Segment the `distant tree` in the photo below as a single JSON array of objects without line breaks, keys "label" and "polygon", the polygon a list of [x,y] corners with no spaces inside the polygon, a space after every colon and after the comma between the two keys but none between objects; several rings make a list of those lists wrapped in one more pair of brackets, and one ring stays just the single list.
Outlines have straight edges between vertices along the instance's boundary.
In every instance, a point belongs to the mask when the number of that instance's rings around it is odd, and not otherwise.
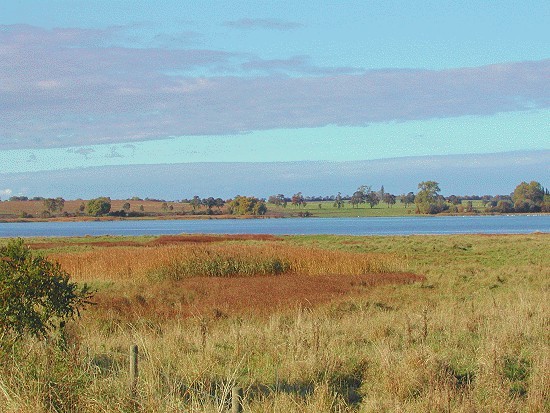
[{"label": "distant tree", "polygon": [[358,189],[358,190],[354,192],[350,200],[350,204],[357,209],[360,204],[365,203],[365,194],[361,188]]},{"label": "distant tree", "polygon": [[267,208],[264,201],[254,197],[249,197],[237,195],[233,200],[229,202],[229,210],[231,214],[238,215],[263,215],[267,212]]},{"label": "distant tree", "polygon": [[292,196],[291,201],[292,205],[297,206],[299,207],[303,205],[304,201],[304,198],[301,192],[298,192]]},{"label": "distant tree", "polygon": [[111,202],[110,198],[106,197],[101,197],[88,201],[87,206],[87,210],[88,214],[95,216],[99,216],[108,214],[111,209]]},{"label": "distant tree", "polygon": [[500,200],[493,209],[497,212],[504,213],[509,213],[514,211],[514,207],[511,201],[507,200]]},{"label": "distant tree", "polygon": [[225,201],[224,200],[220,198],[216,198],[215,201],[215,205],[218,209],[219,211],[225,205]]},{"label": "distant tree", "polygon": [[409,192],[409,193],[401,195],[401,202],[404,203],[406,208],[410,205],[414,203],[415,199],[415,195],[413,192]]},{"label": "distant tree", "polygon": [[144,205],[140,204],[142,205],[139,205],[139,210],[143,212],[144,210]]},{"label": "distant tree", "polygon": [[63,210],[65,201],[62,197],[58,197],[56,198],[47,198],[43,200],[44,207],[50,212],[53,213],[58,211],[60,212]]},{"label": "distant tree", "polygon": [[131,208],[131,206],[129,202],[125,202],[122,207],[125,212],[128,212]]},{"label": "distant tree", "polygon": [[285,198],[286,197],[282,194],[278,194],[276,195],[272,195],[268,198],[268,202],[277,206],[281,206],[286,203]]},{"label": "distant tree", "polygon": [[86,207],[84,202],[82,202],[79,207],[79,209],[78,207],[79,212],[83,213],[85,211]]},{"label": "distant tree", "polygon": [[419,190],[415,197],[415,203],[417,207],[417,212],[427,214],[436,214],[448,208],[448,207],[444,201],[439,195],[440,188],[438,183],[434,181],[423,181],[417,185]]},{"label": "distant tree", "polygon": [[343,207],[344,203],[343,199],[340,192],[338,192],[338,193],[334,200],[334,207],[338,208],[339,209]]},{"label": "distant tree", "polygon": [[202,202],[199,196],[195,195],[191,201],[190,203],[194,211],[197,208],[201,209],[200,208],[202,204]]},{"label": "distant tree", "polygon": [[380,203],[380,199],[377,193],[371,190],[367,192],[365,198],[365,202],[369,204],[371,209],[372,208]]},{"label": "distant tree", "polygon": [[524,182],[520,183],[515,189],[512,195],[512,199],[516,212],[536,212],[541,211],[545,193],[544,189],[540,183],[532,180],[530,183]]},{"label": "distant tree", "polygon": [[447,200],[448,202],[454,205],[459,205],[461,203],[460,198],[455,195],[452,195],[447,198]]},{"label": "distant tree", "polygon": [[161,206],[161,208],[164,212],[168,211],[168,206],[167,202],[163,202]]},{"label": "distant tree", "polygon": [[388,193],[385,193],[383,197],[383,202],[387,204],[388,208],[391,208],[396,202],[396,196],[392,194]]},{"label": "distant tree", "polygon": [[216,201],[213,197],[209,197],[202,200],[202,204],[206,207],[209,212],[211,212],[211,211],[214,206],[216,206]]}]

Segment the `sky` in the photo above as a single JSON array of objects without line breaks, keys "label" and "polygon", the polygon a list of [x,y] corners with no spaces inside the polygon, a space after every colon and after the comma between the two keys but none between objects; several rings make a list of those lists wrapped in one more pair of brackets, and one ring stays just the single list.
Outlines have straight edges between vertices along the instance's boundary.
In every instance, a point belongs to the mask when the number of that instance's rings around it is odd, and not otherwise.
[{"label": "sky", "polygon": [[[550,3],[546,1],[340,1],[336,2],[284,1],[241,2],[205,1],[34,1],[0,1],[0,200],[13,195],[78,197],[107,196],[118,198],[143,196],[177,199],[194,195],[231,197],[238,193],[266,197],[274,193],[336,194],[353,192],[360,185],[382,186],[393,194],[414,191],[419,180],[438,179],[443,193],[510,193],[519,182],[537,180],[547,187],[550,175]],[[468,169],[492,179],[475,177]]]}]

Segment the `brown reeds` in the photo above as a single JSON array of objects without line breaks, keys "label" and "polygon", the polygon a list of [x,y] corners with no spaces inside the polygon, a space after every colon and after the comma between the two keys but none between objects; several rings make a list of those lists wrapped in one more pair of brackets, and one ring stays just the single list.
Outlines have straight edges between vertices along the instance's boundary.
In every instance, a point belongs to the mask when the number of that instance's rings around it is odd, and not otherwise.
[{"label": "brown reeds", "polygon": [[75,253],[61,253],[51,254],[50,258],[57,261],[78,281],[90,281],[94,280],[113,281],[151,279],[164,280],[175,280],[198,276],[211,276],[222,277],[291,274],[310,275],[324,275],[329,274],[352,275],[401,272],[406,270],[405,263],[394,254],[376,254],[355,253],[285,245],[272,242],[266,242],[255,245],[249,244],[218,243],[206,244],[199,243],[102,249]]}]

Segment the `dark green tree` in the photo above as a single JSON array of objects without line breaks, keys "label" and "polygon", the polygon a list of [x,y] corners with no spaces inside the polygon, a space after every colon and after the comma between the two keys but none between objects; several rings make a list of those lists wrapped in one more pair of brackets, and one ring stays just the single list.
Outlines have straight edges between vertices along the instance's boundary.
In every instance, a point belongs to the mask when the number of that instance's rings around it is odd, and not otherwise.
[{"label": "dark green tree", "polygon": [[87,210],[88,214],[95,216],[100,216],[105,215],[109,213],[111,209],[111,202],[110,198],[105,197],[101,197],[88,201],[87,206]]},{"label": "dark green tree", "polygon": [[24,244],[21,239],[10,240],[7,245],[0,248],[0,336],[9,337],[16,340],[26,333],[40,337],[46,337],[51,330],[62,328],[67,320],[79,315],[79,311],[85,304],[89,304],[92,294],[87,285],[80,287],[75,283],[71,282],[68,274],[62,270],[58,263],[53,263],[42,257],[34,255]]}]

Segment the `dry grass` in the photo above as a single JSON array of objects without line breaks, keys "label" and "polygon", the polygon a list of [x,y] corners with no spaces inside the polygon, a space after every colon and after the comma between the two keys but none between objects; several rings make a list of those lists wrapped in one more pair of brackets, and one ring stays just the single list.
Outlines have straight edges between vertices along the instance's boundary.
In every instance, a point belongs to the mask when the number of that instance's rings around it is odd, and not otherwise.
[{"label": "dry grass", "polygon": [[[75,253],[84,264],[81,279],[94,280],[93,267],[98,267],[95,280],[103,280],[96,307],[85,311],[83,318],[67,327],[67,350],[62,351],[29,339],[0,356],[0,412],[133,412],[225,412],[231,386],[239,382],[245,389],[244,412],[541,412],[550,410],[550,299],[550,258],[548,254],[549,234],[493,237],[468,236],[382,237],[289,237],[281,241],[243,241],[104,248]],[[147,261],[174,253],[184,260],[192,249],[198,254],[239,254],[244,258],[276,256],[300,264],[314,275],[291,273],[276,276],[216,278],[196,277],[150,282]],[[396,261],[406,256],[409,270],[427,277],[418,283],[391,283],[392,274],[350,275],[362,267],[360,256],[383,259],[385,252],[392,252],[385,258]],[[135,342],[141,349],[137,409],[133,409],[128,396],[128,347]],[[345,273],[322,272],[319,268],[346,269]],[[71,253],[56,255],[69,265]],[[254,308],[273,306],[267,313]],[[124,272],[130,266],[132,277]]]},{"label": "dry grass", "polygon": [[315,275],[335,274],[344,275],[354,275],[374,273],[392,273],[407,270],[404,261],[394,254],[360,254],[342,251],[329,251],[315,248],[297,247],[270,242],[264,242],[257,245],[249,244],[214,243],[206,244],[200,243],[165,245],[162,241],[160,246],[143,246],[131,248],[105,248],[82,252],[58,253],[52,254],[48,257],[56,261],[78,281],[111,281],[115,282],[163,279],[176,280],[188,277],[201,276],[244,276],[286,274]]},{"label": "dry grass", "polygon": [[[176,202],[167,202],[168,206],[172,206],[173,210],[163,211],[163,202],[151,201],[141,201],[111,200],[111,211],[117,211],[121,210],[125,202],[130,203],[130,211],[160,214],[184,212],[190,212],[193,208],[188,204],[184,204]],[[40,216],[40,213],[45,210],[43,201],[8,201],[0,202],[0,215],[18,217],[23,211],[36,217]],[[88,200],[66,200],[64,206],[63,211],[73,214],[78,214],[81,204],[87,204]],[[143,206],[143,211],[141,211],[140,206]]]}]

